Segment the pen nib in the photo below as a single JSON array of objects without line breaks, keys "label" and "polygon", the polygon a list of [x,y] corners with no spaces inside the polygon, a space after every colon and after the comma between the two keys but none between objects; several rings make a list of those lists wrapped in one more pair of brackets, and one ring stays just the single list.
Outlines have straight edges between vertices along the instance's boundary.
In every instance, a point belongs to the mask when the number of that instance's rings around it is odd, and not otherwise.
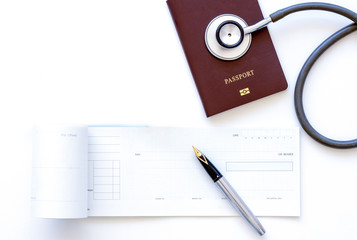
[{"label": "pen nib", "polygon": [[202,155],[202,153],[197,149],[193,146],[192,147],[193,149],[197,158],[201,157]]},{"label": "pen nib", "polygon": [[192,146],[194,151],[197,158],[198,159],[202,162],[208,165],[208,162],[205,156],[197,149],[193,146]]}]

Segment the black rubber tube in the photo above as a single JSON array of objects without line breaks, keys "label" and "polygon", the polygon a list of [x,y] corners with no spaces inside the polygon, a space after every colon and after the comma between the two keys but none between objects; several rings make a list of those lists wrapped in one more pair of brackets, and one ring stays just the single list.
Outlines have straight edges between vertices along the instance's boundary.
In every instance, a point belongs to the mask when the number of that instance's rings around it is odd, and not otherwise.
[{"label": "black rubber tube", "polygon": [[357,23],[357,13],[354,12],[346,8],[336,5],[327,3],[313,2],[308,2],[310,3],[305,3],[293,5],[277,11],[271,14],[270,16],[273,22],[275,22],[279,20],[292,13],[300,11],[311,10],[322,10],[326,11],[333,12],[346,17]]},{"label": "black rubber tube", "polygon": [[303,89],[308,74],[313,65],[320,56],[332,45],[342,38],[357,30],[357,13],[342,7],[336,5],[324,3],[304,3],[291,6],[278,11],[270,15],[273,22],[277,21],[290,14],[298,11],[309,10],[323,10],[336,13],[346,17],[352,20],[354,24],[349,25],[332,35],[319,46],[314,51],[307,60],[301,70],[295,85],[294,101],[296,114],[304,130],[315,140],[327,146],[335,148],[340,148],[344,149],[357,147],[357,139],[342,141],[330,139],[324,136],[315,130],[309,122],[305,114],[303,106]]}]

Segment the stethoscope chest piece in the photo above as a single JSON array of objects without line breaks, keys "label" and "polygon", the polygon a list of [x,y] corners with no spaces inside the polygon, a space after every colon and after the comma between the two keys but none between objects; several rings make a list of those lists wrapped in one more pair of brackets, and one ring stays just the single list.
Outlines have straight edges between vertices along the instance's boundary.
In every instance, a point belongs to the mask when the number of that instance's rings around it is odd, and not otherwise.
[{"label": "stethoscope chest piece", "polygon": [[244,34],[243,28],[247,27],[247,23],[241,18],[235,15],[231,14],[224,14],[216,17],[209,23],[206,29],[205,34],[205,40],[206,46],[212,55],[222,60],[228,61],[237,59],[244,55],[248,50],[250,46],[252,37],[251,38],[251,34]]}]

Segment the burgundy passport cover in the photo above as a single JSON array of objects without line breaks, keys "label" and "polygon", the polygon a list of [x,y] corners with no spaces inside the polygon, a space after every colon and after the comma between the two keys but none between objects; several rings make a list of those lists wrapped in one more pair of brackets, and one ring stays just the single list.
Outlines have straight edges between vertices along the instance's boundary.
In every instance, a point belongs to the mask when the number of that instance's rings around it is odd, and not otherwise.
[{"label": "burgundy passport cover", "polygon": [[204,37],[206,28],[212,19],[221,14],[234,14],[244,19],[249,26],[263,19],[263,17],[257,0],[167,0],[168,5],[189,65],[205,110],[207,117],[281,91],[287,89],[287,83],[282,70],[267,28],[258,31],[252,34],[252,43],[247,53],[242,57],[233,61],[226,61],[220,60],[211,55],[206,47]]}]

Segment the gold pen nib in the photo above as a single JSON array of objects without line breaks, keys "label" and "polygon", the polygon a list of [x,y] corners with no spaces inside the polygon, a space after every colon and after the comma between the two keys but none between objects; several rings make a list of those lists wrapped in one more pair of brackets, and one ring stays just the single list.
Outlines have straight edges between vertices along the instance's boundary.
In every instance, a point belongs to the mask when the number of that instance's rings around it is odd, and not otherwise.
[{"label": "gold pen nib", "polygon": [[208,163],[205,156],[197,149],[193,146],[192,146],[196,156],[199,160],[206,164],[208,164]]},{"label": "gold pen nib", "polygon": [[193,149],[197,158],[201,157],[202,155],[202,153],[197,149],[193,146],[192,147]]}]

